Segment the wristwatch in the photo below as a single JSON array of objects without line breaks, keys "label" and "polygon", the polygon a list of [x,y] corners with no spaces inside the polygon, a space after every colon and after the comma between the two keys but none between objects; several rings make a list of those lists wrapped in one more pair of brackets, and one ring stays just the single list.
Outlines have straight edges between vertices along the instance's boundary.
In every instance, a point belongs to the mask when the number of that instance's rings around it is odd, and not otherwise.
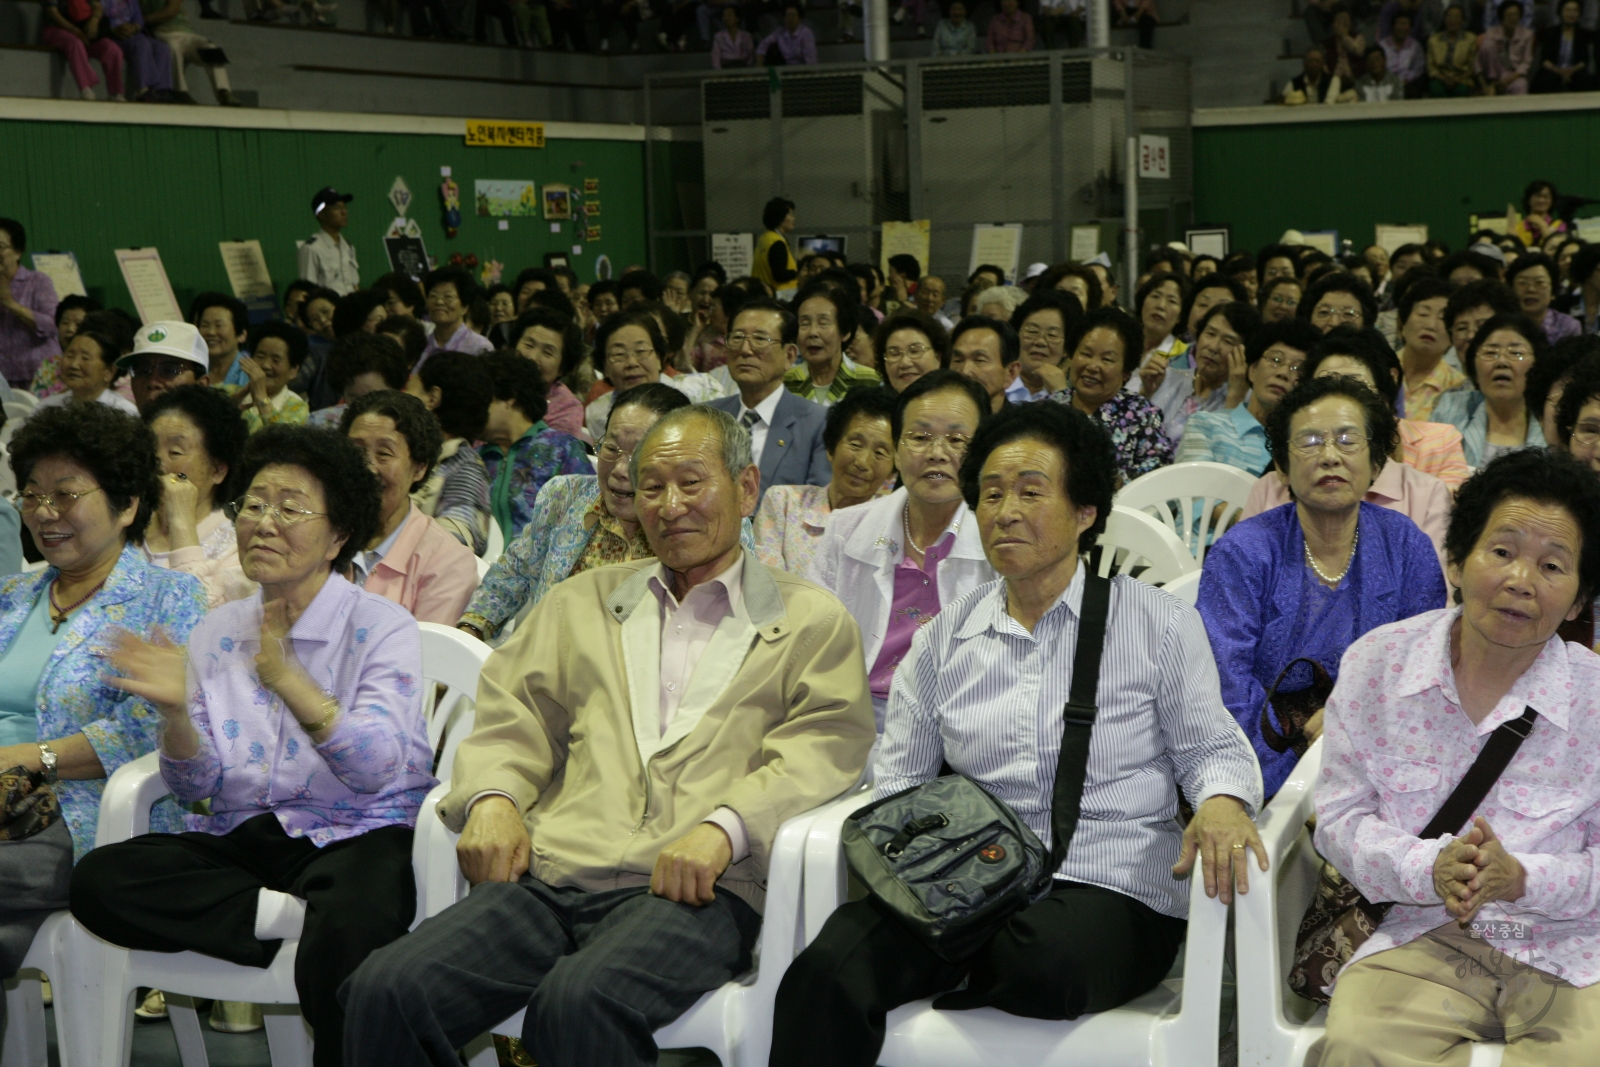
[{"label": "wristwatch", "polygon": [[53,784],[58,781],[58,756],[46,742],[38,742],[44,774],[48,783]]}]

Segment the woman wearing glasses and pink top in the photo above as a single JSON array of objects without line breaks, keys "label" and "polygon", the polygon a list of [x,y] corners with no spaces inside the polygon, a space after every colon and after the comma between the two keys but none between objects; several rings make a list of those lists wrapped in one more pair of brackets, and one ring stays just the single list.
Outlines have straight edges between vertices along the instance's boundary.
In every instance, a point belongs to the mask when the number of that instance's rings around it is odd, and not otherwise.
[{"label": "woman wearing glasses and pink top", "polygon": [[991,408],[983,386],[950,370],[934,369],[909,384],[898,395],[891,427],[901,488],[886,496],[832,513],[806,577],[836,593],[860,626],[878,730],[881,734],[892,673],[908,652],[917,629],[931,621],[945,604],[998,577],[985,556],[977,524],[962,497],[957,474],[969,443]]}]

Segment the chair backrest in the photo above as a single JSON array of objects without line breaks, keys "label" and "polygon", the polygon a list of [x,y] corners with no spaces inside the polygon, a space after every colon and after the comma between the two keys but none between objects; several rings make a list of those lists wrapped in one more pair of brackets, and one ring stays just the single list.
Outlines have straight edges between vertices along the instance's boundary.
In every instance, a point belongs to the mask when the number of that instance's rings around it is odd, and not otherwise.
[{"label": "chair backrest", "polygon": [[1183,575],[1176,579],[1161,586],[1165,591],[1177,597],[1193,607],[1197,604],[1198,590],[1202,571],[1196,570]]},{"label": "chair backrest", "polygon": [[1199,564],[1176,534],[1157,519],[1140,511],[1114,505],[1105,530],[1098,540],[1103,549],[1098,573],[1107,576],[1126,574],[1154,585],[1163,585],[1199,569]]},{"label": "chair backrest", "polygon": [[481,583],[489,571],[492,565],[490,561],[482,557],[475,557],[475,564],[479,583]]},{"label": "chair backrest", "polygon": [[[491,518],[489,524],[486,548],[481,558],[482,563],[492,564],[502,556],[505,545],[505,540],[499,524],[495,519]],[[486,570],[480,569],[480,579]]]},{"label": "chair backrest", "polygon": [[424,680],[431,684],[425,690],[425,710],[428,716],[428,732],[430,745],[438,758],[437,766],[447,776],[461,738],[471,731],[475,715],[475,699],[480,671],[491,651],[489,646],[461,631],[441,624],[424,622],[420,624]]},{"label": "chair backrest", "polygon": [[1206,548],[1230,526],[1239,520],[1256,479],[1240,468],[1213,462],[1188,462],[1160,468],[1129,482],[1114,498],[1114,504],[1154,515],[1180,538],[1197,561],[1202,561]]}]

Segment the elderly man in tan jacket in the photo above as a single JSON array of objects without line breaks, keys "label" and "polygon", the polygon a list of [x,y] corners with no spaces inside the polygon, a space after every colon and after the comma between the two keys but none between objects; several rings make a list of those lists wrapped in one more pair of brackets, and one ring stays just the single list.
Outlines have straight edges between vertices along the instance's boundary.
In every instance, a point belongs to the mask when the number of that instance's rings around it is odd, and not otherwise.
[{"label": "elderly man in tan jacket", "polygon": [[703,994],[747,969],[760,922],[768,859],[780,823],[849,789],[862,770],[875,733],[857,626],[834,595],[742,552],[740,522],[756,508],[760,482],[746,431],[728,414],[701,405],[667,414],[642,439],[632,459],[641,525],[658,558],[582,571],[554,589],[486,665],[480,686],[475,731],[460,747],[440,816],[462,834],[457,852],[472,895],[368,959],[340,991],[347,1010],[346,1060],[357,1067],[456,1066],[458,1047],[525,1006],[524,1042],[542,1067],[620,1067],[657,1061],[652,1032],[679,1016]]}]

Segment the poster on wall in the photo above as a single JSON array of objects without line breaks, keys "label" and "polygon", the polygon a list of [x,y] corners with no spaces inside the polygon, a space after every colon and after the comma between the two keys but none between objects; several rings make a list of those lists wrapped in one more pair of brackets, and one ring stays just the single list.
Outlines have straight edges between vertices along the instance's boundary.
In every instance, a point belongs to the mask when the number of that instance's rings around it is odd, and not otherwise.
[{"label": "poster on wall", "polygon": [[969,267],[967,273],[969,278],[979,264],[991,264],[999,266],[1005,271],[1006,278],[1014,281],[1017,276],[1023,230],[1022,224],[978,224],[974,225]]},{"label": "poster on wall", "polygon": [[403,273],[414,279],[418,279],[430,269],[428,257],[421,237],[393,236],[384,238],[384,244],[392,271]]},{"label": "poster on wall", "polygon": [[185,321],[156,247],[113,250],[114,254],[141,323],[160,321]]},{"label": "poster on wall", "polygon": [[498,180],[478,179],[474,181],[476,214],[481,217],[509,218],[514,217],[538,217],[540,210],[534,182],[525,180]]},{"label": "poster on wall", "polygon": [[564,184],[551,183],[544,186],[543,199],[543,215],[546,220],[564,220],[573,218],[573,200],[571,187]]},{"label": "poster on wall", "polygon": [[87,296],[74,252],[35,252],[31,256],[34,270],[49,277],[54,287],[58,301],[68,295]]},{"label": "poster on wall", "polygon": [[271,296],[276,294],[259,240],[219,242],[219,248],[229,282],[235,296],[242,300]]},{"label": "poster on wall", "polygon": [[880,269],[887,278],[889,270],[888,264],[891,257],[903,254],[912,255],[917,261],[921,273],[927,273],[929,261],[930,220],[917,220],[912,222],[888,221],[882,223],[880,243]]},{"label": "poster on wall", "polygon": [[1100,225],[1071,226],[1070,249],[1070,259],[1077,263],[1085,263],[1099,254],[1101,233]]},{"label": "poster on wall", "polygon": [[1194,256],[1209,255],[1221,260],[1229,254],[1231,231],[1229,227],[1204,227],[1185,230],[1185,242]]},{"label": "poster on wall", "polygon": [[712,259],[723,267],[731,278],[743,277],[750,274],[753,257],[753,236],[748,233],[712,233],[711,238],[711,249]]},{"label": "poster on wall", "polygon": [[591,195],[596,194],[600,191],[600,178],[589,177],[584,179],[583,185],[585,194]]},{"label": "poster on wall", "polygon": [[1425,224],[1397,225],[1377,224],[1375,228],[1375,236],[1374,243],[1383,248],[1390,256],[1398,248],[1406,244],[1425,244],[1429,239],[1429,227]]}]

